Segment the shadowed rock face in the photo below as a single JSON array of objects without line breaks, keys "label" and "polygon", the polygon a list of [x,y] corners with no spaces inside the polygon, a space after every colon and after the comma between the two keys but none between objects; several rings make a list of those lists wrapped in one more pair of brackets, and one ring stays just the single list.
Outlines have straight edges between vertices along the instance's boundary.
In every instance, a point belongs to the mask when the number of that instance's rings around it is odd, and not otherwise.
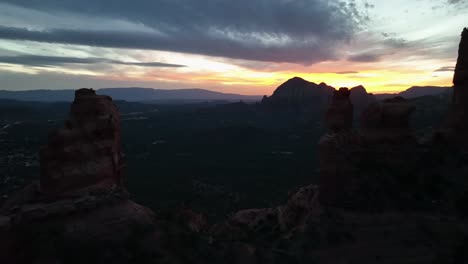
[{"label": "shadowed rock face", "polygon": [[468,131],[468,29],[465,27],[462,33],[459,47],[457,63],[455,69],[453,82],[454,86],[454,90],[452,100],[451,111],[445,125],[440,130],[435,132],[434,139],[435,141],[443,144],[448,143],[455,146],[461,145],[466,146],[468,143],[468,138],[465,136]]},{"label": "shadowed rock face", "polygon": [[[294,77],[281,84],[274,92],[271,96],[264,96],[261,104],[270,109],[296,109],[311,110],[314,112],[326,110],[333,97],[334,92],[336,91],[335,88],[323,83],[317,84],[313,82],[310,82],[298,77]],[[371,103],[375,101],[375,97],[372,93],[367,93],[366,89],[362,86],[357,86],[350,89],[351,94],[349,97],[356,108],[359,111],[366,107]]]},{"label": "shadowed rock face", "polygon": [[262,101],[262,105],[273,108],[305,107],[321,108],[325,104],[326,104],[330,95],[334,90],[334,88],[323,83],[317,84],[310,82],[298,77],[294,77],[279,86],[270,97],[264,97]]},{"label": "shadowed rock face", "polygon": [[326,125],[328,130],[333,131],[348,130],[352,128],[353,122],[353,106],[349,98],[350,98],[351,91],[347,88],[341,88],[335,92],[334,90],[332,101],[326,113]]},{"label": "shadowed rock face", "polygon": [[353,106],[349,100],[350,92],[347,88],[342,88],[334,92],[332,101],[327,111],[325,120],[328,131],[320,140],[319,145],[320,179],[320,202],[326,206],[336,206],[341,205],[346,198],[342,198],[353,189],[353,181],[357,169],[352,158],[358,156],[355,151],[359,151],[360,141],[359,135],[352,131],[353,121]]},{"label": "shadowed rock face", "polygon": [[394,98],[386,99],[381,102],[378,102],[370,105],[362,114],[362,118],[361,122],[363,130],[364,141],[370,143],[396,143],[400,144],[410,142],[415,142],[415,139],[409,126],[409,121],[411,113],[416,109],[402,97],[396,97]]},{"label": "shadowed rock face", "polygon": [[318,187],[315,185],[309,185],[303,187],[291,194],[285,204],[272,208],[265,208],[247,209],[236,212],[225,221],[219,224],[214,225],[210,230],[210,234],[222,240],[254,240],[270,236],[284,235],[293,232],[303,230],[307,221],[320,215],[321,209],[318,199]]},{"label": "shadowed rock face", "polygon": [[375,95],[371,94],[373,93],[368,93],[366,89],[361,85],[360,85],[350,89],[351,94],[350,95],[350,99],[352,103],[355,108],[355,112],[354,110],[355,115],[361,113],[363,109],[367,107],[372,103],[377,101]]},{"label": "shadowed rock face", "polygon": [[385,186],[384,180],[376,178],[380,170],[389,171],[397,171],[408,166],[407,162],[412,162],[410,157],[415,148],[416,140],[409,126],[409,118],[414,109],[405,99],[398,97],[371,104],[363,113],[362,130],[352,130],[352,106],[349,100],[349,90],[340,88],[335,94],[328,111],[326,120],[329,131],[320,139],[319,146],[320,174],[320,201],[323,205],[337,207],[364,210],[373,210],[372,201],[366,198],[371,196],[371,191],[386,188],[392,191],[399,187]]},{"label": "shadowed rock face", "polygon": [[75,94],[75,99],[71,107],[70,116],[64,127],[57,130],[50,137],[49,143],[41,151],[41,172],[40,191],[45,194],[54,195],[77,191],[84,188],[109,188],[113,186],[121,186],[122,180],[122,169],[123,165],[120,139],[119,116],[117,107],[109,96],[96,95],[93,89],[78,89]]},{"label": "shadowed rock face", "polygon": [[459,129],[461,128],[468,129],[468,30],[466,27],[462,33],[461,41],[460,42],[457,62],[455,70],[453,84],[454,82],[453,107],[453,117],[452,126]]},{"label": "shadowed rock face", "polygon": [[468,28],[464,28],[461,35],[461,40],[459,46],[458,56],[453,82],[455,86],[467,84],[468,80]]}]

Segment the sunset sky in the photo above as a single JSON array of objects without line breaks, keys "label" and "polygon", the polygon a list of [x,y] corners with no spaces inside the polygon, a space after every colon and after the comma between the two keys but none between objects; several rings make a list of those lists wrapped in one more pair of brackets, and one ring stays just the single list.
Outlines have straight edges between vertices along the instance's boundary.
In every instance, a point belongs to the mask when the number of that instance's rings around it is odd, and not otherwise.
[{"label": "sunset sky", "polygon": [[184,88],[203,88],[223,92],[260,95],[269,94],[280,84],[291,77],[298,76],[314,82],[325,82],[336,87],[363,85],[372,93],[401,91],[413,85],[451,85],[461,31],[468,23],[468,0],[251,0],[118,0],[108,1],[86,0],[0,0],[0,89],[15,90],[40,89],[73,89],[81,87],[147,87],[167,89]]}]

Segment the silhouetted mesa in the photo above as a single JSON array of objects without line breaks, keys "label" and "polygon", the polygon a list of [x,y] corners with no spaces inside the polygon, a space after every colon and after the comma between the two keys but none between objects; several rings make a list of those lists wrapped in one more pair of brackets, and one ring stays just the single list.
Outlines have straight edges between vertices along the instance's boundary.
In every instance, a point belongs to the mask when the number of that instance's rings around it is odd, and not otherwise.
[{"label": "silhouetted mesa", "polygon": [[336,89],[323,83],[317,84],[310,82],[298,77],[291,78],[279,86],[270,97],[265,96],[262,101],[262,104],[271,107],[289,107],[293,106],[300,107],[304,107],[312,105],[322,105],[327,103],[329,95]]},{"label": "silhouetted mesa", "polygon": [[[288,80],[276,89],[271,96],[264,96],[262,100],[261,104],[268,109],[280,110],[283,109],[300,109],[310,111],[320,111],[326,109],[334,94],[335,88],[324,83],[317,84],[298,77],[293,78]],[[351,101],[359,111],[370,103],[375,101],[374,95],[368,93],[363,86],[358,86],[350,89],[351,93]]]}]

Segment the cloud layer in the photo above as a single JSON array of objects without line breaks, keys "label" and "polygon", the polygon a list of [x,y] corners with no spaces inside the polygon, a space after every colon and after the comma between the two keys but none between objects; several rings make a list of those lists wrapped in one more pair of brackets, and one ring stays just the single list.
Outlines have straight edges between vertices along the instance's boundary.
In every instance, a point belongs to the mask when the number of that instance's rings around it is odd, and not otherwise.
[{"label": "cloud layer", "polygon": [[150,28],[152,32],[138,32],[113,28],[106,30],[91,30],[79,27],[72,29],[51,25],[41,30],[31,30],[31,28],[0,26],[0,39],[25,40],[55,43],[65,43],[118,48],[127,48],[161,50],[252,60],[282,62],[293,62],[308,64],[336,58],[338,51],[337,47],[350,40],[366,18],[358,9],[353,0],[245,0],[227,1],[207,0],[203,1],[181,0],[146,0],[136,1],[116,0],[111,2],[85,0],[79,1],[47,0],[5,0],[9,4],[46,12],[68,14],[80,10],[79,14],[85,16],[124,20]]},{"label": "cloud layer", "polygon": [[237,93],[241,91],[251,94],[268,93],[278,85],[292,76],[301,76],[316,82],[326,82],[335,86],[355,86],[361,84],[374,91],[395,91],[411,85],[447,85],[452,81],[451,70],[455,62],[460,30],[466,25],[467,0],[394,0],[390,1],[372,0],[138,0],[131,1],[125,0],[0,0],[0,78],[4,89],[20,89],[80,87],[137,86],[164,88],[199,87]]},{"label": "cloud layer", "polygon": [[90,57],[86,58],[68,57],[49,56],[29,55],[22,55],[18,56],[0,56],[0,63],[16,64],[21,65],[46,67],[49,66],[60,66],[66,64],[96,64],[101,63],[123,65],[133,66],[148,67],[184,67],[184,65],[171,64],[158,62],[130,62],[100,58],[94,58]]}]

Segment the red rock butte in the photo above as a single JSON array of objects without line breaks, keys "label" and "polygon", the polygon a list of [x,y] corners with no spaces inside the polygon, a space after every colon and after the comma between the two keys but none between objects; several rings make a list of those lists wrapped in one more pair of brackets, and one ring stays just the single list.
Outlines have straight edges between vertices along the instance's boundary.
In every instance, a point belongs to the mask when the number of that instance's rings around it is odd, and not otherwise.
[{"label": "red rock butte", "polygon": [[50,135],[49,143],[41,149],[40,157],[41,163],[40,191],[46,195],[58,195],[93,188],[109,188],[113,186],[122,186],[122,170],[123,164],[120,138],[119,115],[117,107],[109,96],[97,95],[93,89],[82,88],[75,92],[75,98],[70,111],[70,118],[65,123],[65,127],[59,129]]}]

